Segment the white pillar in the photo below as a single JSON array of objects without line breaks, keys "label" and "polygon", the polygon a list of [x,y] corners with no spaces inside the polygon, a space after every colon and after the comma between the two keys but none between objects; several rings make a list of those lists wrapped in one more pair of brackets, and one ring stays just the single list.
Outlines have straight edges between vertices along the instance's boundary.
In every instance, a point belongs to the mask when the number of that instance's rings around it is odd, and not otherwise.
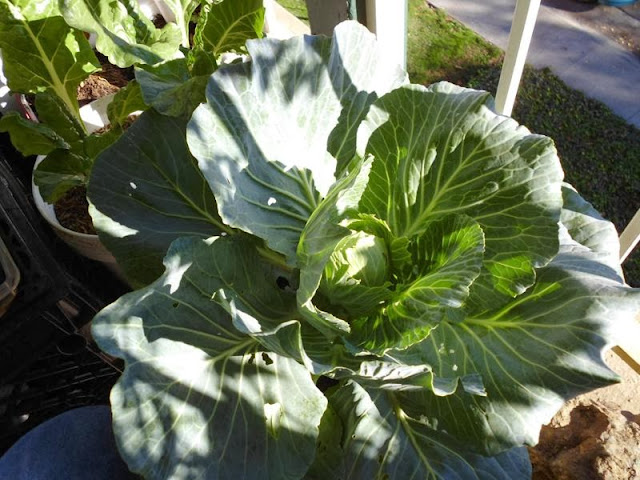
[{"label": "white pillar", "polygon": [[[638,373],[640,373],[640,314],[638,312],[635,332],[631,332],[622,339],[621,338],[619,345],[613,349],[626,363]],[[633,250],[640,240],[640,208],[620,236],[620,262],[622,263]]]},{"label": "white pillar", "polygon": [[385,58],[392,60],[406,69],[407,61],[407,32],[408,0],[366,0],[366,20],[368,29],[376,34],[379,43],[384,53]]},{"label": "white pillar", "polygon": [[638,244],[640,240],[640,208],[634,216],[620,236],[620,262],[623,263],[628,256]]},{"label": "white pillar", "polygon": [[541,1],[537,0],[517,0],[506,52],[496,95],[496,112],[510,117],[512,111],[526,59]]}]

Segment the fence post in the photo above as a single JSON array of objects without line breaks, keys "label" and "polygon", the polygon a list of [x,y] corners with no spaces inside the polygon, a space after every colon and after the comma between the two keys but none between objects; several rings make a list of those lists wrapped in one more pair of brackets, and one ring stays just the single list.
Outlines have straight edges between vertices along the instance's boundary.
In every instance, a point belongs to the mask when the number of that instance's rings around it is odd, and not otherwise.
[{"label": "fence post", "polygon": [[405,69],[407,64],[407,32],[408,0],[366,0],[366,25],[377,37],[378,43],[383,51],[383,55],[388,59],[400,65]]},{"label": "fence post", "polygon": [[638,244],[640,240],[640,208],[634,216],[620,236],[620,262],[623,263],[628,256]]},{"label": "fence post", "polygon": [[539,9],[541,0],[517,0],[509,38],[496,95],[496,112],[502,115],[510,116],[513,108],[528,51]]},{"label": "fence post", "polygon": [[[640,312],[637,317],[636,333],[630,332],[630,334],[621,339],[618,346],[614,347],[614,352],[620,356],[630,367],[640,374]],[[633,250],[640,240],[640,208],[620,236],[620,262],[622,263]]]}]

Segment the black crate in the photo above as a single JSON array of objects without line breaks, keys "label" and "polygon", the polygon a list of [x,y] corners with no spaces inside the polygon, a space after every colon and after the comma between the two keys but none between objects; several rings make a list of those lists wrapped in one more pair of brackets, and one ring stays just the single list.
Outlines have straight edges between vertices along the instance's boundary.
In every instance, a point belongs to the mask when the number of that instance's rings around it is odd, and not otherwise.
[{"label": "black crate", "polygon": [[16,159],[3,157],[8,145],[2,144],[0,150],[0,234],[21,274],[17,295],[7,311],[0,319],[0,453],[5,450],[27,431],[49,418],[79,406],[107,404],[109,391],[121,373],[119,361],[102,354],[90,337],[90,321],[99,310],[125,292],[127,288],[109,271],[98,263],[80,257],[57,238],[35,211],[29,191],[29,168],[22,165],[16,170]]},{"label": "black crate", "polygon": [[0,385],[0,455],[24,434],[44,421],[73,408],[92,405],[109,405],[109,392],[121,373],[121,367],[117,361],[106,358],[92,344],[79,348],[72,354],[61,353],[60,345],[54,345],[41,355],[39,359],[31,364],[28,370],[23,372],[11,382],[6,382]]},{"label": "black crate", "polygon": [[29,319],[29,328],[24,327],[15,330],[13,335],[5,339],[0,349],[0,453],[4,451],[26,432],[48,419],[73,408],[90,405],[109,404],[109,391],[122,373],[122,361],[108,356],[100,351],[91,337],[90,321],[104,304],[73,279],[68,279],[66,295],[48,309]]}]

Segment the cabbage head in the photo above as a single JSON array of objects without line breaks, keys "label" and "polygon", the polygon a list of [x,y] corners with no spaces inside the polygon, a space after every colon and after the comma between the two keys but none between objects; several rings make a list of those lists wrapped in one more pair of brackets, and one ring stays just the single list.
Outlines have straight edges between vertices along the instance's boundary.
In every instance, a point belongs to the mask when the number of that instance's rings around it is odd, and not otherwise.
[{"label": "cabbage head", "polygon": [[126,369],[111,394],[115,433],[121,453],[133,471],[152,479],[523,479],[532,475],[526,445],[536,444],[540,429],[569,397],[618,381],[601,358],[619,331],[629,331],[640,305],[639,292],[625,285],[618,262],[616,230],[566,183],[552,140],[494,113],[490,94],[442,82],[428,87],[409,84],[405,72],[381,58],[372,35],[354,22],[341,23],[332,38],[307,36],[283,41],[268,39],[247,42],[251,61],[218,69],[209,79],[205,100],[190,118],[166,117],[150,109],[96,161],[89,189],[93,218],[101,236],[136,289],[103,310],[93,322],[93,334],[106,353],[125,359]]}]

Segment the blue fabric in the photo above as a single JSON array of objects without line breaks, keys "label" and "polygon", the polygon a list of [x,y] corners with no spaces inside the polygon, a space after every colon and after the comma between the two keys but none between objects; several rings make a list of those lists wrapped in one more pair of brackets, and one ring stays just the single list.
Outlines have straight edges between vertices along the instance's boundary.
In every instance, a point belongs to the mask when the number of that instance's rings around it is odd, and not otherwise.
[{"label": "blue fabric", "polygon": [[89,406],[68,411],[49,420],[27,433],[0,458],[0,480],[127,480],[141,478],[130,472],[118,453],[112,430],[110,409],[106,406]]}]

